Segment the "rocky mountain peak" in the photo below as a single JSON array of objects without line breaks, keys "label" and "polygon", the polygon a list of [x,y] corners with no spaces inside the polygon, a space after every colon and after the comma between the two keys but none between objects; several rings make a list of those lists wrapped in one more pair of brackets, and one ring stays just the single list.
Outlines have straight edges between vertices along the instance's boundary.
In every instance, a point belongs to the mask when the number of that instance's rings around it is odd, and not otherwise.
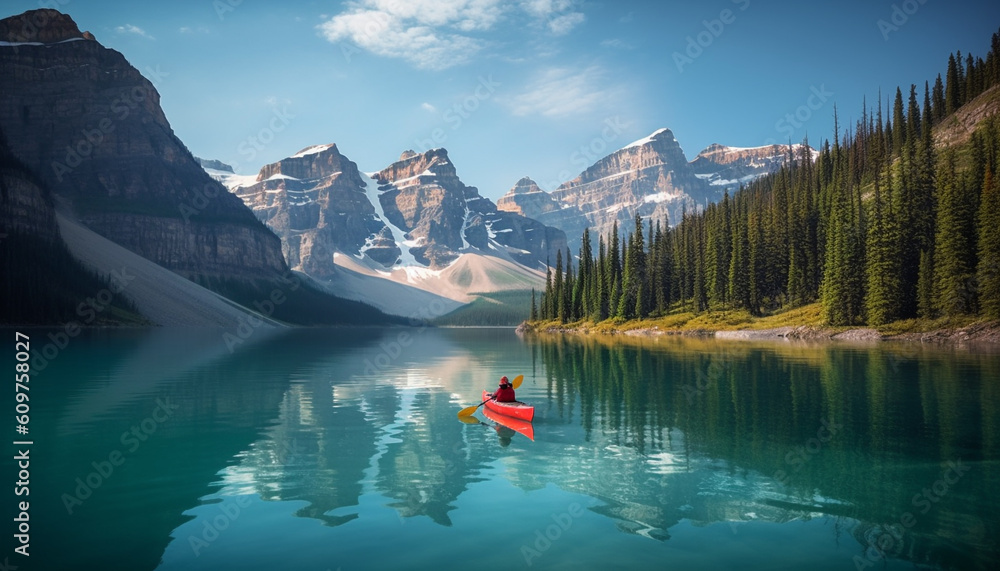
[{"label": "rocky mountain peak", "polygon": [[[532,218],[538,218],[542,215],[557,210],[561,208],[557,201],[548,193],[543,190],[530,177],[523,177],[496,203],[499,210],[517,213]],[[556,219],[547,223],[560,228],[565,228],[556,224]],[[576,227],[570,227],[569,230],[576,230]],[[564,219],[557,222],[565,223]]]},{"label": "rocky mountain peak", "polygon": [[724,155],[729,148],[729,147],[716,143],[712,143],[698,154],[696,158],[699,157],[710,157]]},{"label": "rocky mountain peak", "polygon": [[[775,144],[756,147],[732,147],[713,143],[700,152],[691,163],[697,167],[705,163],[713,163],[718,165],[731,163],[744,160],[779,158],[786,157],[790,148],[786,145]],[[797,144],[792,146],[792,152],[798,155],[801,151],[802,145]]]},{"label": "rocky mountain peak", "polygon": [[235,178],[228,184],[238,183],[230,188],[247,206],[281,238],[283,252],[291,268],[305,272],[317,278],[329,279],[336,273],[334,258],[339,252],[361,257],[362,253],[383,265],[392,266],[400,257],[400,249],[392,242],[389,230],[379,218],[367,194],[366,182],[355,163],[341,153],[335,143],[306,147],[294,155],[262,167],[254,183],[244,186]]},{"label": "rocky mountain peak", "polygon": [[436,177],[457,180],[457,173],[449,158],[447,150],[443,148],[435,148],[420,154],[410,151],[404,152],[401,156],[400,160],[385,168],[376,175],[376,179],[381,183],[388,181],[393,182],[413,181],[421,178],[425,180]]},{"label": "rocky mountain peak", "polygon": [[37,9],[27,11],[21,14],[0,20],[0,41],[14,43],[23,43],[27,42],[49,44],[75,39],[83,39],[94,40],[93,35],[88,32],[81,32],[76,24],[70,16],[53,9]]},{"label": "rocky mountain peak", "polygon": [[[713,143],[701,151],[691,163],[692,168],[702,180],[707,181],[711,186],[721,189],[734,190],[742,184],[746,184],[766,174],[777,171],[788,160],[790,152],[794,160],[800,160],[804,145],[796,144],[791,146],[774,144],[757,147],[732,147]],[[817,152],[810,148],[810,155],[814,160]]]},{"label": "rocky mountain peak", "polygon": [[513,194],[528,194],[532,193],[543,192],[534,180],[526,176],[518,180],[508,193]]},{"label": "rocky mountain peak", "polygon": [[660,167],[663,172],[677,171],[680,175],[686,168],[687,160],[679,144],[670,130],[663,128],[618,150],[599,160],[580,174],[577,178],[563,184],[553,193],[557,197],[567,193],[573,194],[573,189],[602,179],[612,174],[635,173],[647,169]]},{"label": "rocky mountain peak", "polygon": [[403,158],[374,175],[379,185],[378,199],[388,223],[403,232],[412,245],[406,248],[417,262],[437,269],[449,265],[463,251],[471,249],[507,256],[532,268],[565,244],[565,234],[514,213],[500,211],[492,201],[480,195],[477,188],[465,185],[459,178],[446,149],[438,148],[419,154],[404,153]]},{"label": "rocky mountain peak", "polygon": [[335,143],[307,147],[292,156],[264,166],[259,173],[257,181],[263,181],[278,175],[300,179],[317,179],[342,173],[356,181],[360,185],[361,179],[356,165],[341,154]]},{"label": "rocky mountain peak", "polygon": [[[663,128],[600,159],[574,179],[562,184],[551,195],[562,209],[573,208],[587,220],[587,226],[602,234],[608,233],[617,220],[619,227],[628,227],[635,215],[677,223],[683,211],[695,211],[699,205],[712,199],[710,186],[695,174],[671,130]],[[571,246],[578,247],[577,237],[570,234]],[[543,222],[552,223],[542,217]]]}]

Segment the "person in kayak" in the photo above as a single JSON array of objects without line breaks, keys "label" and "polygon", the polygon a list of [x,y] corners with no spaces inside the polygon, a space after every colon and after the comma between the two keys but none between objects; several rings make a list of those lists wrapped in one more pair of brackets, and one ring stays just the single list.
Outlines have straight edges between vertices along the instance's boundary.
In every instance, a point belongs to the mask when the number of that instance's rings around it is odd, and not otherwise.
[{"label": "person in kayak", "polygon": [[490,397],[498,402],[516,402],[515,391],[513,387],[506,376],[504,376],[500,379],[499,387]]}]

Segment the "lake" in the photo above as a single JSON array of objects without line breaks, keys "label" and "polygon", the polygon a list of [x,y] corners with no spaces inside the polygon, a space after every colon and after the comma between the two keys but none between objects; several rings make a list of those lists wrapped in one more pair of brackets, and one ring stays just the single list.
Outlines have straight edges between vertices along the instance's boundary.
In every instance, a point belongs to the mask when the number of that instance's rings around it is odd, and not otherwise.
[{"label": "lake", "polygon": [[[989,569],[1000,556],[1000,355],[991,350],[884,343],[874,345],[770,343],[681,338],[518,337],[511,329],[371,329],[258,330],[231,351],[219,331],[163,329],[87,330],[66,344],[47,348],[49,330],[27,329],[35,355],[30,387],[30,435],[16,438],[30,438],[30,559],[13,553],[14,542],[1,556],[23,569],[237,570],[475,569]],[[482,389],[519,374],[525,375],[517,397],[536,405],[533,440],[476,412],[479,423],[466,424],[455,417],[461,408],[479,403]],[[10,486],[18,472],[8,453],[3,474]],[[7,362],[14,361],[14,332],[6,329]],[[18,516],[14,495],[6,513]]]}]

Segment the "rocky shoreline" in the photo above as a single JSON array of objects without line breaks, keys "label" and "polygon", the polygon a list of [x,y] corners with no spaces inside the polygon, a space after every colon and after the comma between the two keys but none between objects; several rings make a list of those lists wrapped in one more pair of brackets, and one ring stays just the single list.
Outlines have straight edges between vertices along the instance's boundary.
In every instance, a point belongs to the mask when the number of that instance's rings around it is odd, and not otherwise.
[{"label": "rocky shoreline", "polygon": [[[925,343],[1000,343],[1000,322],[975,323],[965,327],[950,329],[941,329],[925,332],[916,332],[893,335],[886,335],[873,328],[842,329],[811,326],[790,326],[768,329],[721,330],[717,331],[703,329],[681,330],[663,329],[656,327],[601,331],[602,334],[648,337],[655,337],[675,335],[693,337],[713,337],[717,339],[736,340],[781,340],[874,342],[879,341],[913,341]],[[517,329],[518,333],[540,332],[549,333],[589,334],[599,332],[588,327],[547,327],[540,330],[529,324],[523,322]]]}]

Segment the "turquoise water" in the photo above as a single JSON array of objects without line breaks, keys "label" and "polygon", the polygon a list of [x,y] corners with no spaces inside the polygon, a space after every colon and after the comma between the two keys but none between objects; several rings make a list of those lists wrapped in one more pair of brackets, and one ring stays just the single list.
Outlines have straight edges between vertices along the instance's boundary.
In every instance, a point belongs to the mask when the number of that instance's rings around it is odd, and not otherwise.
[{"label": "turquoise water", "polygon": [[[216,331],[98,330],[83,332],[49,360],[36,359],[31,384],[30,558],[3,551],[19,569],[295,569],[314,570],[475,568],[480,569],[987,569],[1000,556],[997,487],[1000,476],[1000,355],[985,349],[923,348],[915,345],[763,344],[670,338],[656,340],[551,338],[521,339],[508,329],[296,330],[279,336],[258,331],[232,354]],[[501,375],[526,375],[517,396],[536,405],[533,441],[477,414],[480,424],[462,424],[455,415]],[[47,330],[27,330],[37,352],[47,343]],[[18,469],[7,459],[3,472],[12,484]],[[5,361],[14,362],[13,331],[4,331],[10,341]],[[11,492],[6,513],[18,515]]]}]

